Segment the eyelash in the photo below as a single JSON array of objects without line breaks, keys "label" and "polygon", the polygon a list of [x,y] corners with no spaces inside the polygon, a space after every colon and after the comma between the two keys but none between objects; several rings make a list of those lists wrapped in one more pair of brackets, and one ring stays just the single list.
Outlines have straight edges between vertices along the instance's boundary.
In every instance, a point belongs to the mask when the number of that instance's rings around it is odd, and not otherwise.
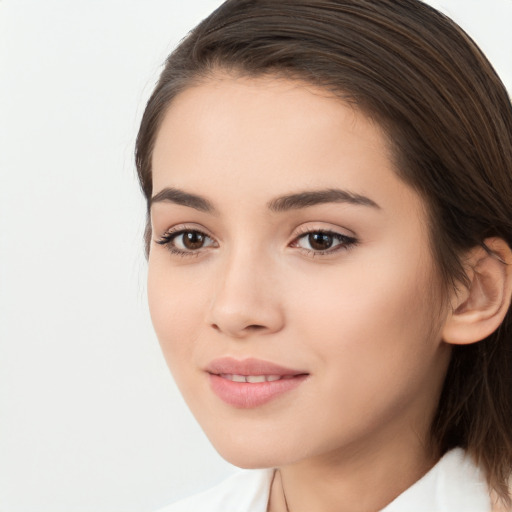
[{"label": "eyelash", "polygon": [[214,241],[212,237],[200,230],[192,228],[181,227],[177,229],[172,229],[163,234],[160,239],[154,241],[158,244],[164,246],[169,250],[171,254],[183,257],[198,257],[202,248],[195,250],[184,250],[177,248],[174,244],[174,240],[180,236],[189,233],[194,233],[202,236],[210,240]]},{"label": "eyelash", "polygon": [[[357,245],[358,241],[355,237],[348,236],[331,230],[321,229],[306,229],[296,237],[290,245],[293,247],[297,247],[306,254],[314,257],[333,254],[341,251],[345,251],[350,249]],[[329,248],[325,250],[321,250],[307,249],[302,247],[298,247],[299,240],[312,235],[325,235],[331,237],[339,242],[334,248]]]},{"label": "eyelash", "polygon": [[[305,254],[315,257],[335,253],[342,250],[348,250],[357,245],[358,241],[357,239],[337,232],[323,229],[305,230],[297,236],[294,239],[290,244],[291,247],[295,247]],[[180,236],[187,233],[191,233],[202,236],[212,241],[212,245],[216,243],[209,235],[198,229],[186,228],[180,228],[176,229],[172,229],[163,234],[160,239],[154,241],[158,244],[164,246],[169,250],[171,254],[183,257],[198,257],[204,248],[204,246],[195,250],[184,250],[177,248],[174,244],[174,240]],[[320,250],[308,249],[298,246],[299,240],[312,235],[325,235],[331,237],[339,242],[334,248],[329,248],[325,250]]]}]

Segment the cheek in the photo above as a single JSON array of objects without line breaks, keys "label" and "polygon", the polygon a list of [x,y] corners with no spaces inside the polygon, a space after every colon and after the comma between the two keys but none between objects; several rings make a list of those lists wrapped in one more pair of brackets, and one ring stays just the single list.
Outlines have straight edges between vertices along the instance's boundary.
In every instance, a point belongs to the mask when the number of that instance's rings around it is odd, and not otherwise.
[{"label": "cheek", "polygon": [[[354,379],[362,374],[369,376],[369,380],[383,378],[384,374],[410,374],[427,363],[426,358],[433,357],[439,342],[437,332],[441,326],[434,309],[436,291],[432,288],[433,276],[432,265],[410,249],[408,258],[398,258],[391,250],[378,255],[373,252],[371,260],[365,258],[362,252],[356,257],[350,256],[343,267],[330,269],[300,286],[312,292],[303,295],[297,303],[296,320],[302,335],[299,339],[308,340],[317,352],[319,363],[333,369],[333,373],[341,370]],[[333,359],[338,362],[338,367],[332,364]]]},{"label": "cheek", "polygon": [[173,373],[181,366],[181,362],[190,359],[194,344],[190,341],[197,339],[199,330],[204,318],[204,314],[208,295],[205,291],[204,284],[194,276],[180,270],[175,271],[164,261],[165,257],[155,256],[149,260],[148,279],[148,302],[153,325],[166,360]]},{"label": "cheek", "polygon": [[[372,264],[358,260],[337,269],[330,276],[318,274],[314,280],[308,279],[311,291],[296,302],[294,317],[295,330],[293,338],[297,341],[297,352],[309,355],[311,373],[317,376],[315,396],[322,397],[321,404],[315,411],[318,424],[329,425],[325,438],[330,442],[346,435],[347,439],[385,424],[390,419],[405,416],[404,411],[420,411],[419,416],[430,414],[446,369],[448,354],[443,351],[439,336],[440,324],[434,304],[434,291],[431,287],[433,274],[427,264],[422,265],[419,258],[411,260],[413,264],[387,258],[385,267],[374,260]],[[314,436],[314,425],[308,435]]]}]

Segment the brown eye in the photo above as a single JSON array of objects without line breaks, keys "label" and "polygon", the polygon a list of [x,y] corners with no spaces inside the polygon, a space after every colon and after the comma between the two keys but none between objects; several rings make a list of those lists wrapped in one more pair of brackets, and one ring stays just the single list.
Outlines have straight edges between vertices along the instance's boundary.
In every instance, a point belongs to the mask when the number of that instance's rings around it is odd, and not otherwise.
[{"label": "brown eye", "polygon": [[299,236],[292,244],[292,246],[300,248],[310,253],[322,255],[321,254],[333,253],[342,249],[347,249],[357,243],[357,239],[339,233],[327,231],[312,231]]},{"label": "brown eye", "polygon": [[319,232],[320,233],[310,233],[308,236],[308,242],[310,246],[313,250],[323,251],[331,248],[334,242],[334,238],[331,234]]},{"label": "brown eye", "polygon": [[196,250],[202,248],[205,242],[205,235],[197,231],[187,231],[182,234],[182,244],[185,249],[192,250]]},{"label": "brown eye", "polygon": [[217,247],[216,242],[211,237],[200,231],[194,230],[180,230],[182,231],[172,232],[164,234],[160,240],[156,240],[156,243],[167,247],[171,253],[183,255],[197,253],[201,250],[210,247]]}]

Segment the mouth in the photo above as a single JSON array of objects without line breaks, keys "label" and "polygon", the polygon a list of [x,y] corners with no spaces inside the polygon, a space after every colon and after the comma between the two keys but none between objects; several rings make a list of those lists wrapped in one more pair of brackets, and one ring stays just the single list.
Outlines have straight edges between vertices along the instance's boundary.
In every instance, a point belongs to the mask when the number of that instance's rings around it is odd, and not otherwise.
[{"label": "mouth", "polygon": [[287,368],[270,362],[256,359],[237,360],[232,358],[223,358],[212,361],[205,370],[209,375],[210,386],[215,395],[230,406],[243,409],[254,408],[261,406],[293,390],[306,380],[309,375],[306,371]]},{"label": "mouth", "polygon": [[294,375],[247,375],[225,374],[219,374],[219,377],[229,380],[233,382],[244,383],[251,383],[251,384],[267,382],[273,382],[284,379],[291,379],[295,377]]}]

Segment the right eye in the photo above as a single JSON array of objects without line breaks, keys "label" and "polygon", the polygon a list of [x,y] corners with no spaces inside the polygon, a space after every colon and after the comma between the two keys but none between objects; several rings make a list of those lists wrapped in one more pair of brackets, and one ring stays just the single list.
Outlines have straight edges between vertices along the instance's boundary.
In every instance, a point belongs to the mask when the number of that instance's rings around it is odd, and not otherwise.
[{"label": "right eye", "polygon": [[167,247],[171,253],[185,256],[197,253],[199,251],[204,248],[216,246],[216,242],[211,237],[200,231],[196,230],[184,229],[185,230],[174,231],[165,233],[156,243]]}]

